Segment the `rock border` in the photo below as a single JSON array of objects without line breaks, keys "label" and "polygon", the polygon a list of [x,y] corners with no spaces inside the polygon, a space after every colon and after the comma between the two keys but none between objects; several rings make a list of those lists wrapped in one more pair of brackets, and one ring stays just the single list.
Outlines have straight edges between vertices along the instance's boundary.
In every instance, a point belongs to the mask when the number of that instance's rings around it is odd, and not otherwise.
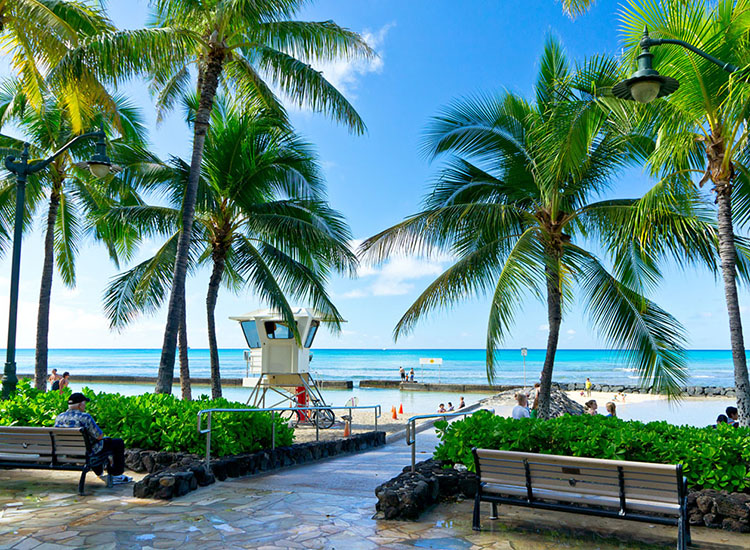
[{"label": "rock border", "polygon": [[222,457],[211,460],[211,471],[206,468],[205,461],[195,454],[163,452],[135,449],[126,449],[126,466],[136,472],[148,472],[147,476],[133,485],[133,496],[137,498],[147,498],[169,500],[186,494],[200,487],[212,484],[217,480],[222,481],[231,478],[246,476],[294,465],[307,463],[324,458],[365,450],[385,445],[385,432],[380,431],[355,434],[348,438],[325,441],[308,442],[250,453]]},{"label": "rock border", "polygon": [[[477,475],[464,469],[457,469],[447,461],[429,459],[415,464],[415,472],[408,466],[404,468],[402,473],[377,487],[374,492],[377,498],[376,511],[378,517],[387,520],[416,520],[425,511],[435,503],[443,501],[452,501],[460,498],[473,499],[476,494],[478,483]],[[696,491],[691,490],[688,495],[688,517],[691,526],[702,526],[743,533],[750,533],[750,494],[705,489]]]},{"label": "rock border", "polygon": [[[680,388],[683,394],[689,396],[730,397],[736,397],[735,387],[703,386],[684,386]],[[593,383],[591,390],[595,392],[614,393],[649,393],[658,394],[659,392],[652,391],[652,387],[642,387],[635,385],[607,384],[601,384]],[[585,391],[585,383],[566,383],[555,383],[562,389],[568,391]]]}]

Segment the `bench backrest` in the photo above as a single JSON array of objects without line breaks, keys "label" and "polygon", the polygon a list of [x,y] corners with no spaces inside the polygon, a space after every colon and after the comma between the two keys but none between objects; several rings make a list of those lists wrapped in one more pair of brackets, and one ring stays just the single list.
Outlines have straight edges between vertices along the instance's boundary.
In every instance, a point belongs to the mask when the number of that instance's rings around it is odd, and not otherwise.
[{"label": "bench backrest", "polygon": [[647,511],[671,514],[679,510],[685,488],[681,465],[672,465],[551,455],[510,451],[475,449],[475,464],[481,482],[488,484],[488,489],[524,498],[561,500],[569,502],[593,504],[625,510]]},{"label": "bench backrest", "polygon": [[85,438],[85,434],[82,428],[63,428],[0,426],[0,462],[23,463],[78,464],[84,465],[89,447]]}]

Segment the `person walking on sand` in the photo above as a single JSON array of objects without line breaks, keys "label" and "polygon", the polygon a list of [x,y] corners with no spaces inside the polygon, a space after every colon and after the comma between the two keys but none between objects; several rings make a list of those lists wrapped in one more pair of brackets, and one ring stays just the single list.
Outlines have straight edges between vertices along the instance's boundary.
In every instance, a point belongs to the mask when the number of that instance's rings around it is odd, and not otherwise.
[{"label": "person walking on sand", "polygon": [[614,402],[607,402],[605,406],[607,413],[606,417],[616,417],[616,406]]},{"label": "person walking on sand", "polygon": [[399,369],[400,376],[401,380],[401,382],[405,382],[406,380],[406,373],[404,368],[402,367],[404,366],[400,366]]},{"label": "person walking on sand", "polygon": [[[68,387],[69,383],[69,378],[70,374],[66,370],[63,374],[62,378],[55,383],[53,383],[52,390],[58,390],[61,396],[63,393],[64,389]],[[57,387],[54,385],[57,384]]]},{"label": "person walking on sand", "polygon": [[51,390],[59,389],[59,383],[57,388],[54,387],[55,382],[60,380],[62,377],[57,373],[57,369],[53,368],[48,378],[48,382],[52,385]]},{"label": "person walking on sand", "polygon": [[585,387],[586,395],[587,397],[591,397],[591,393],[592,385],[590,378],[587,377],[585,383]]}]

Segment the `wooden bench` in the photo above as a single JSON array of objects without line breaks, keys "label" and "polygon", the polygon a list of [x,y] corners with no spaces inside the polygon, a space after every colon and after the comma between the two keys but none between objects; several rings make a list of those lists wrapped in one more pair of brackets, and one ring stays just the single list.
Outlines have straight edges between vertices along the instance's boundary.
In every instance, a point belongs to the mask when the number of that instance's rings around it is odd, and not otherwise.
[{"label": "wooden bench", "polygon": [[473,517],[473,529],[480,530],[480,502],[492,502],[492,519],[497,519],[497,504],[505,504],[678,526],[677,550],[685,550],[690,542],[689,524],[687,520],[687,482],[682,473],[683,466],[611,460],[480,449],[474,448],[473,452],[476,471],[480,481],[475,501]]},{"label": "wooden bench", "polygon": [[[0,469],[31,469],[81,471],[78,488],[79,494],[84,495],[85,475],[93,468],[106,465],[109,455],[91,454],[92,441],[86,431],[81,428],[22,427],[16,426],[0,426]],[[107,476],[107,486],[112,487],[111,476]]]}]

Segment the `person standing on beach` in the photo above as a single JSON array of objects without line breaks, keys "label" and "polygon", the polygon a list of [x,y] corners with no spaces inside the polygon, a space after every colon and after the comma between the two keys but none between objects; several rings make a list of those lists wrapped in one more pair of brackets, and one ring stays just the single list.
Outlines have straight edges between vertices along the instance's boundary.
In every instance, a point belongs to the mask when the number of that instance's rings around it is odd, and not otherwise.
[{"label": "person standing on beach", "polygon": [[70,374],[66,370],[63,374],[62,378],[56,382],[57,384],[57,388],[55,388],[55,384],[53,382],[52,390],[58,389],[61,396],[65,388],[67,388],[69,384],[69,378]]},{"label": "person standing on beach", "polygon": [[406,373],[404,368],[402,367],[404,366],[400,366],[399,369],[400,376],[401,380],[401,382],[405,382],[406,380]]},{"label": "person standing on beach", "polygon": [[589,397],[591,396],[592,382],[591,384],[590,378],[587,377],[585,382],[585,386],[586,396]]},{"label": "person standing on beach", "polygon": [[541,384],[538,382],[534,384],[533,395],[532,406],[530,412],[530,418],[537,418],[537,411],[539,403],[539,395]]},{"label": "person standing on beach", "polygon": [[57,373],[57,369],[53,368],[48,378],[48,382],[52,385],[51,390],[59,389],[59,383],[57,388],[54,387],[56,381],[59,381],[62,377]]}]

